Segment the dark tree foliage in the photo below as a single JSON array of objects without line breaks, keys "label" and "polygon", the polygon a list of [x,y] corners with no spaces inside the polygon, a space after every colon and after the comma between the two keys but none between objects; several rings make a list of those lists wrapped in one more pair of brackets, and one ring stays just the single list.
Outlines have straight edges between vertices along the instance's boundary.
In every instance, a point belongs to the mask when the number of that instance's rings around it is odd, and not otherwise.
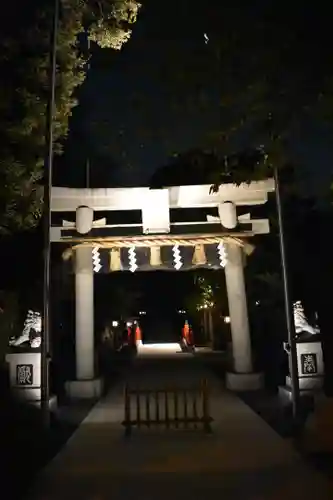
[{"label": "dark tree foliage", "polygon": [[[238,185],[266,179],[274,176],[274,166],[278,165],[280,181],[284,193],[288,192],[289,195],[294,192],[296,188],[295,165],[287,161],[281,151],[274,157],[265,151],[263,147],[258,148],[246,149],[234,154],[224,155],[218,153],[211,150],[192,150],[183,154],[175,155],[168,164],[163,167],[157,169],[151,178],[150,183],[150,187],[156,189],[168,186],[181,185],[210,184],[210,192],[217,192],[221,184],[231,183]],[[281,161],[277,164],[277,159]]]},{"label": "dark tree foliage", "polygon": [[[0,25],[0,68],[1,72],[0,91],[0,234],[10,233],[14,230],[34,226],[39,219],[42,209],[42,191],[40,184],[43,174],[43,159],[45,155],[44,139],[46,122],[45,117],[50,84],[49,67],[50,37],[54,2],[50,0],[38,0],[31,2],[23,0],[13,0],[6,5],[6,15],[1,16]],[[80,48],[80,35],[87,34],[91,40],[102,48],[119,50],[129,38],[131,33],[130,26],[135,20],[140,5],[134,0],[61,0],[61,7],[57,45],[56,108],[54,119],[54,136],[56,152],[61,153],[61,141],[66,137],[69,118],[73,108],[76,104],[75,91],[83,82],[85,77],[85,58]]]},{"label": "dark tree foliage", "polygon": [[212,191],[218,190],[219,185],[225,183],[234,183],[238,185],[244,182],[248,183],[255,180],[261,180],[273,175],[273,166],[270,161],[268,156],[262,148],[246,149],[236,154],[224,155],[212,150],[192,150],[183,154],[175,155],[168,165],[160,168],[155,172],[151,179],[151,188],[161,188],[165,186],[178,185],[208,184],[212,184]]}]

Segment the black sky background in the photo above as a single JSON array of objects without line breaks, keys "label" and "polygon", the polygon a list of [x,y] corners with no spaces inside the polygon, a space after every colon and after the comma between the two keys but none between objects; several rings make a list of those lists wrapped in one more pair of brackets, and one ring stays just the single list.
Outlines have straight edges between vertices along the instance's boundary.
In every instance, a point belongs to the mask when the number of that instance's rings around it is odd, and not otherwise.
[{"label": "black sky background", "polygon": [[[86,158],[90,157],[92,168],[92,182],[101,186],[107,183],[117,183],[133,185],[147,183],[151,174],[157,167],[162,165],[173,152],[190,148],[201,138],[204,130],[219,123],[217,111],[211,108],[205,116],[201,115],[194,117],[182,116],[169,109],[169,102],[161,85],[161,80],[156,68],[161,58],[167,60],[170,43],[178,46],[186,58],[186,52],[204,48],[203,31],[190,22],[184,23],[187,13],[186,8],[182,11],[176,3],[169,2],[168,8],[161,8],[161,2],[148,2],[133,30],[131,41],[120,53],[98,50],[93,51],[90,73],[80,93],[80,106],[75,110],[71,124],[70,136],[65,148],[65,154],[60,175],[55,177],[55,183],[68,183],[74,186],[79,178],[81,183],[85,181],[85,168]],[[141,107],[139,98],[143,94],[148,97],[148,105]]]},{"label": "black sky background", "polygon": [[[101,187],[121,185],[147,185],[152,172],[167,162],[171,155],[197,146],[208,131],[219,126],[218,93],[213,83],[206,87],[209,103],[205,107],[188,111],[171,109],[169,90],[163,83],[162,70],[172,71],[172,51],[176,49],[185,60],[197,53],[201,58],[205,50],[204,36],[206,25],[210,26],[214,17],[214,2],[208,2],[204,9],[201,4],[184,0],[165,2],[146,1],[133,30],[131,39],[120,52],[92,48],[91,68],[84,84],[78,93],[79,105],[74,111],[70,124],[70,132],[63,157],[56,162],[54,184],[81,187],[86,185],[86,160],[90,160],[90,187]],[[296,131],[292,140],[293,153],[299,166],[299,176],[304,192],[312,194],[324,193],[332,176],[333,145],[331,126],[311,120],[303,122],[301,130]],[[308,22],[313,13],[306,8],[298,9],[284,11],[286,22]],[[319,8],[314,10],[319,16],[310,35],[314,36],[324,17]],[[251,5],[251,14],[255,15],[261,1]],[[140,102],[141,95],[145,95],[144,106]],[[193,89],[189,88],[185,92],[190,96]],[[244,5],[238,12],[244,12]]]}]

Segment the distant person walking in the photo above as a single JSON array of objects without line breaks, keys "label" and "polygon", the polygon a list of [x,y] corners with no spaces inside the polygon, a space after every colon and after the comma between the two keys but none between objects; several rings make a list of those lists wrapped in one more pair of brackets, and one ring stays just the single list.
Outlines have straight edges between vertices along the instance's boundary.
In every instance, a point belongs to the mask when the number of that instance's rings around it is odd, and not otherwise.
[{"label": "distant person walking", "polygon": [[99,351],[99,357],[100,371],[105,381],[105,385],[107,389],[110,385],[114,371],[113,363],[114,359],[114,335],[112,329],[107,325],[101,336],[100,346]]},{"label": "distant person walking", "polygon": [[182,329],[182,334],[181,345],[184,350],[189,351],[187,350],[192,350],[194,345],[193,332],[191,327],[189,324],[188,320],[185,320],[185,323]]}]

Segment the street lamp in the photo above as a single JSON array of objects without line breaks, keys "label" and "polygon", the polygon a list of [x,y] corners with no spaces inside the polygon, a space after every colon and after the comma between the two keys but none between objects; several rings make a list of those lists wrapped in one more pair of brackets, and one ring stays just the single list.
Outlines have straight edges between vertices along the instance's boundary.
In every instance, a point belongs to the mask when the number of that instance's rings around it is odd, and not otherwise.
[{"label": "street lamp", "polygon": [[294,421],[297,422],[299,409],[299,401],[300,397],[299,390],[299,384],[297,360],[297,353],[295,331],[295,327],[293,317],[292,305],[290,301],[288,275],[286,254],[285,247],[284,230],[282,209],[280,185],[279,179],[278,168],[274,166],[274,174],[277,212],[278,218],[280,247],[282,271],[284,294],[286,319],[288,335],[289,353],[289,362],[291,382],[292,409],[293,413]]},{"label": "street lamp", "polygon": [[46,150],[44,168],[44,202],[43,219],[44,241],[43,247],[44,255],[43,300],[43,329],[41,351],[41,405],[43,420],[46,427],[48,427],[50,422],[49,403],[50,390],[49,385],[50,336],[50,275],[51,253],[50,231],[51,223],[51,200],[52,178],[54,149],[53,124],[55,109],[56,66],[57,45],[59,13],[59,0],[54,0],[53,16],[50,40],[49,92],[46,115],[45,146]]}]

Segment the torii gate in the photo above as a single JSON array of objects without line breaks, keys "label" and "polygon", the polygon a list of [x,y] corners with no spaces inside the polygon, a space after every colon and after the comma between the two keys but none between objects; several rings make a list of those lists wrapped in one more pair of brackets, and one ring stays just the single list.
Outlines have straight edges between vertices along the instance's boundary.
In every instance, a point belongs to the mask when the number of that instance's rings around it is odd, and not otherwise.
[{"label": "torii gate", "polygon": [[[234,390],[259,389],[262,385],[262,374],[253,372],[253,366],[244,276],[244,252],[249,253],[251,246],[246,240],[257,234],[269,234],[269,219],[251,219],[251,206],[261,205],[267,202],[269,192],[274,192],[274,179],[238,185],[223,184],[216,193],[210,193],[210,185],[176,186],[157,190],[146,187],[126,188],[84,189],[53,187],[51,194],[51,209],[52,215],[51,242],[60,242],[69,244],[65,256],[73,258],[75,276],[76,312],[76,380],[67,382],[67,391],[71,397],[97,397],[102,391],[102,381],[95,376],[94,367],[94,273],[124,270],[136,271],[152,269],[180,270],[198,267],[225,268],[233,351],[233,371],[226,374],[227,388]],[[173,215],[183,209],[204,209],[215,209],[215,216],[206,216],[205,220],[184,220],[172,222]],[[120,220],[115,221],[115,215],[130,211],[135,215],[141,214],[137,222],[125,223]],[[237,215],[237,209],[240,205],[245,215]],[[57,216],[59,223],[53,221]]]}]

